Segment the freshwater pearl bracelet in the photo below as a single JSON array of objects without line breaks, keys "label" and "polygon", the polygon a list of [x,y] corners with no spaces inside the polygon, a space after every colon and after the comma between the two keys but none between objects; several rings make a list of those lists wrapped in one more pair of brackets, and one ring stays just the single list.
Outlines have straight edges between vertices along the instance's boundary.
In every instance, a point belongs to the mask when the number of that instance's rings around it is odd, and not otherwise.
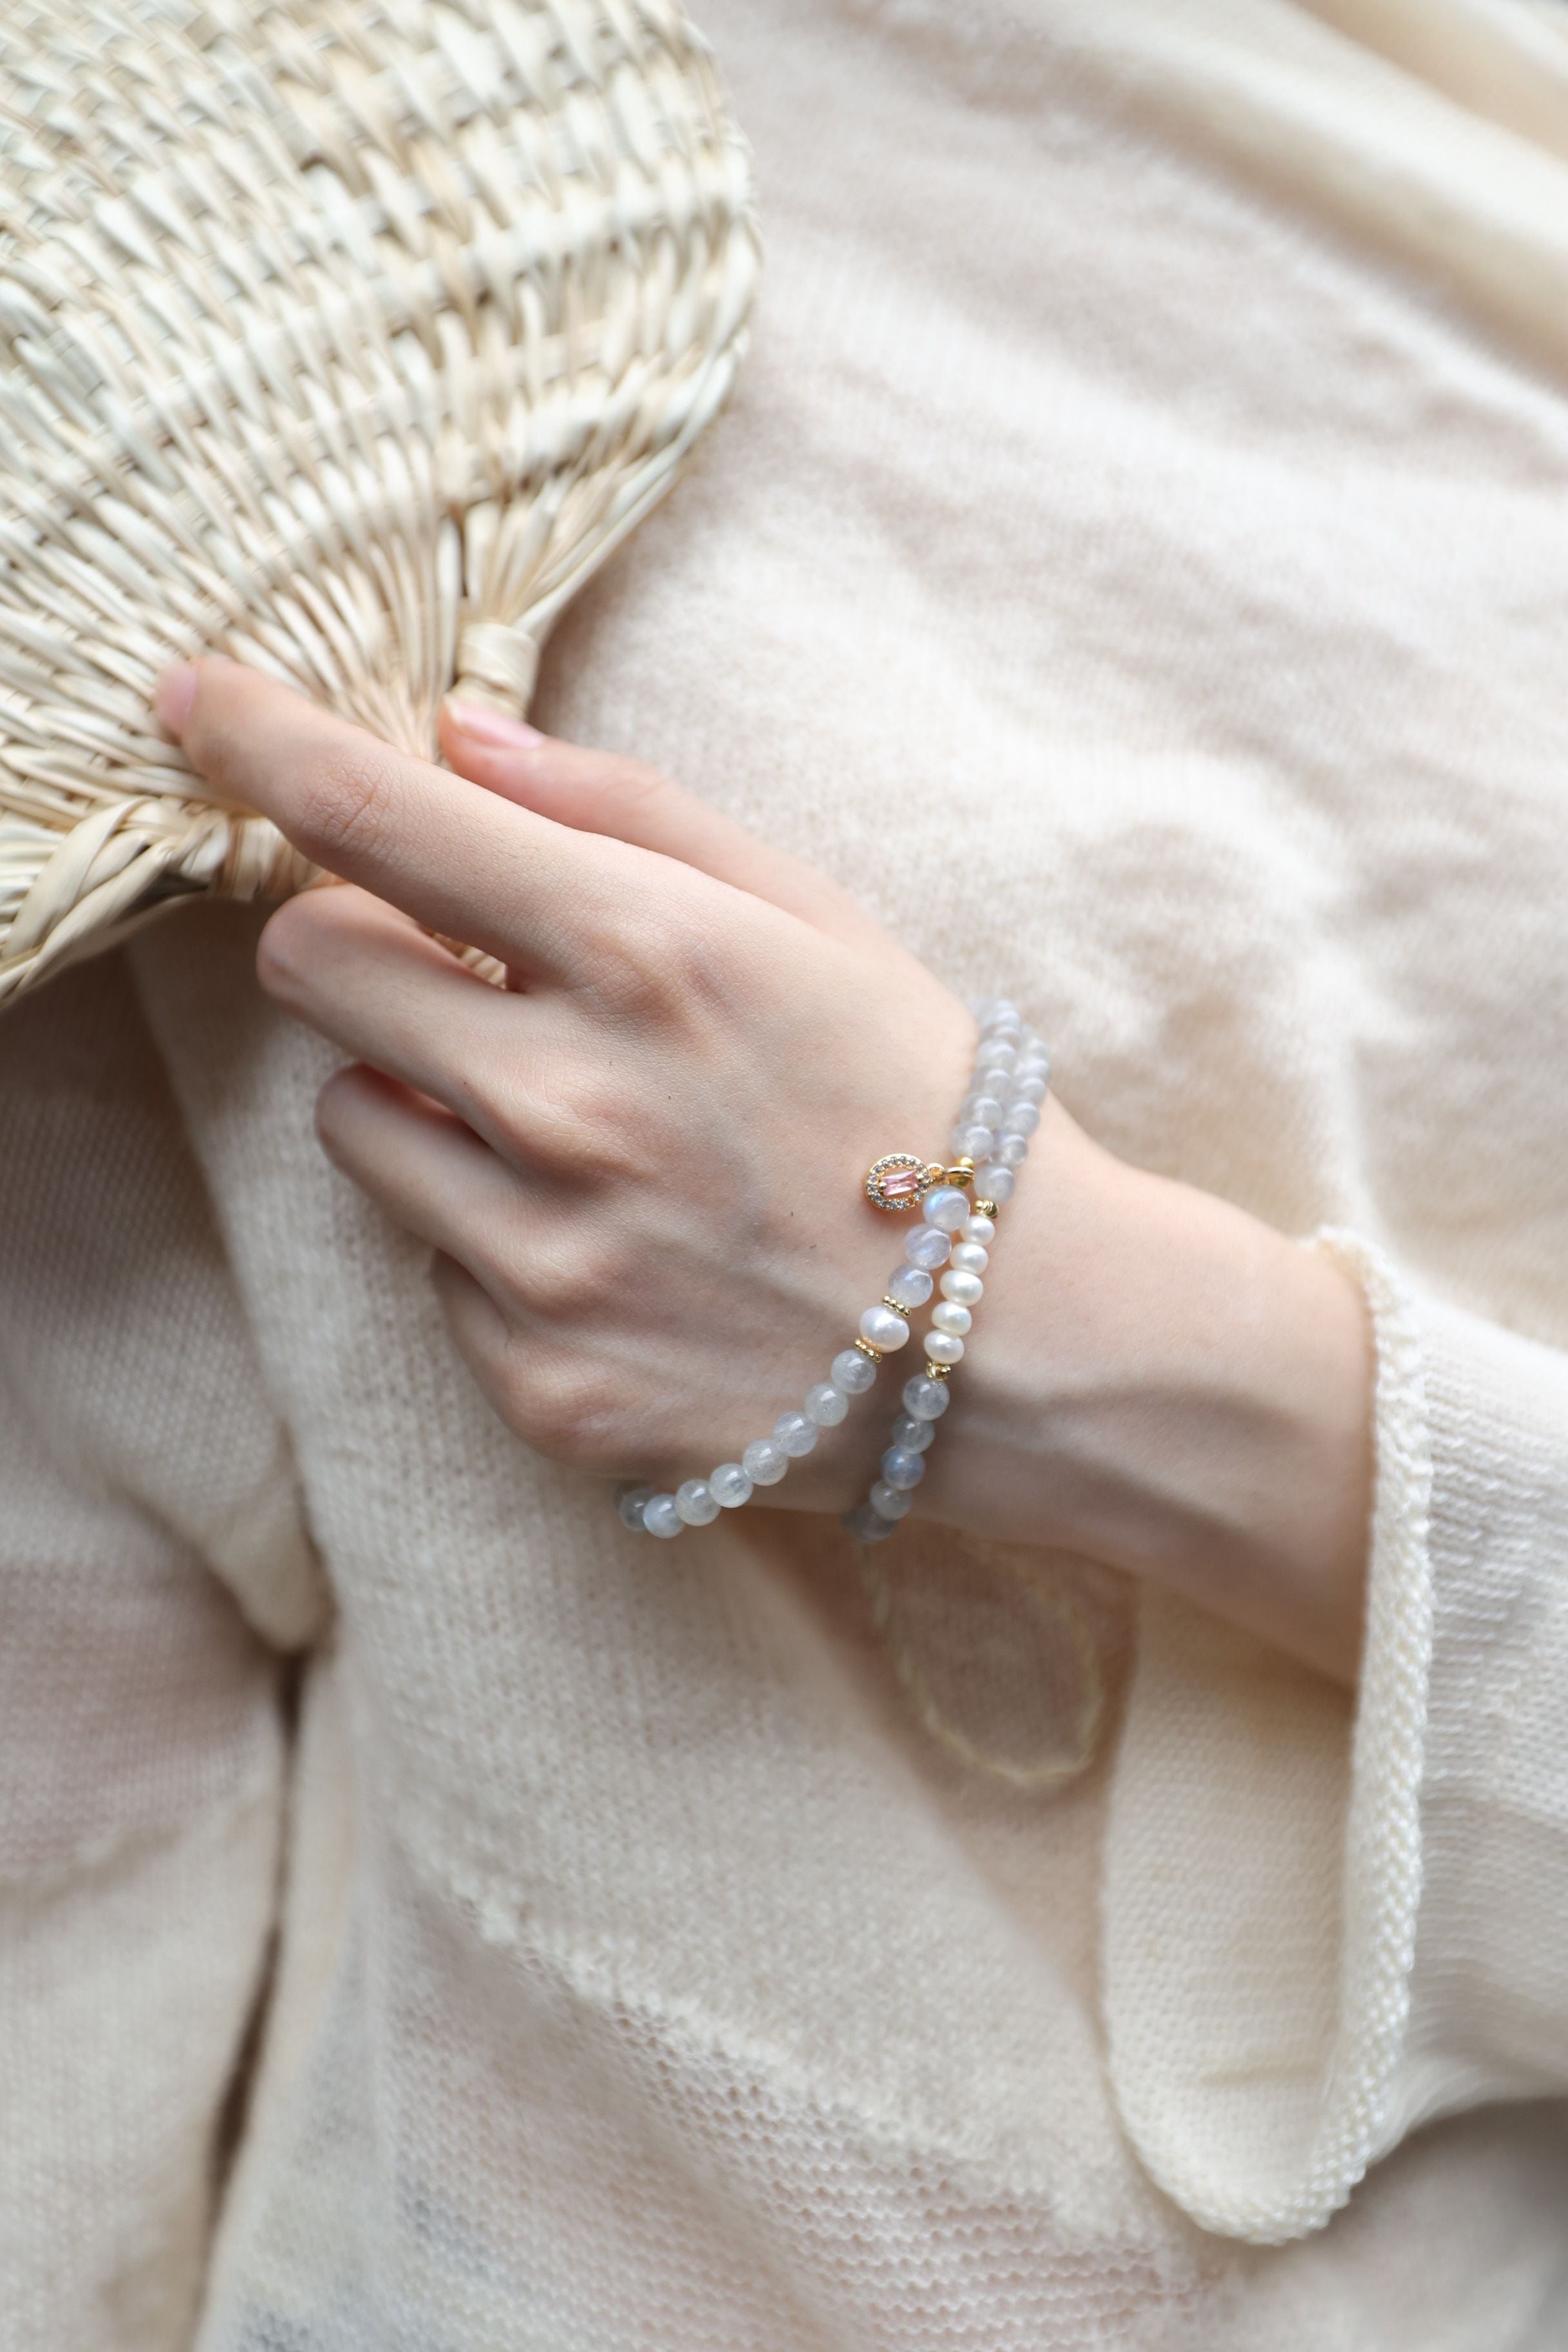
[{"label": "freshwater pearl bracelet", "polygon": [[994,1154],[974,1177],[976,1194],[973,1208],[956,1185],[928,1193],[922,1211],[929,1225],[941,1227],[942,1251],[933,1248],[923,1263],[946,1265],[925,1346],[926,1370],[907,1381],[879,1472],[866,1502],[843,1516],[841,1524],[863,1544],[884,1540],[911,1508],[914,1488],[923,1477],[936,1423],[949,1407],[948,1375],[962,1358],[980,1298],[1001,1206],[1010,1198],[1049,1087],[1049,1059],[1041,1039],[1024,1026],[1014,1004],[995,998],[974,1007],[982,1030],[973,1079],[952,1139],[959,1152],[954,1176],[983,1154]]},{"label": "freshwater pearl bracelet", "polygon": [[1000,1207],[1010,1197],[1048,1088],[1050,1065],[1044,1045],[1005,999],[988,999],[973,1007],[982,1032],[974,1075],[952,1137],[956,1156],[950,1167],[897,1151],[875,1160],[865,1180],[866,1197],[878,1208],[896,1214],[921,1209],[880,1301],[861,1313],[858,1338],[832,1360],[827,1379],[809,1388],[800,1408],[783,1412],[770,1434],[745,1446],[739,1461],[721,1462],[706,1479],[691,1478],[672,1494],[634,1486],[617,1496],[623,1523],[666,1540],[747,1503],[756,1488],[779,1484],[793,1460],[812,1452],[822,1431],[844,1421],[851,1399],[872,1389],[883,1358],[909,1342],[911,1313],[931,1299],[940,1269],[942,1297],[932,1312],[924,1370],[906,1382],[891,1443],[867,1502],[844,1517],[843,1524],[863,1541],[880,1540],[910,1509],[936,1422],[948,1406],[947,1376],[963,1357]]}]

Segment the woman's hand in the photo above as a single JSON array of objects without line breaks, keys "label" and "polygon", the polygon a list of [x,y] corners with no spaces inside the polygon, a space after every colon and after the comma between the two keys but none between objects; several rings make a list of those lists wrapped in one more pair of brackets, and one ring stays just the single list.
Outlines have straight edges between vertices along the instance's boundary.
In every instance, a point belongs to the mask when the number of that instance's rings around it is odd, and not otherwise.
[{"label": "woman's hand", "polygon": [[[237,664],[206,660],[163,681],[159,715],[220,794],[268,814],[300,850],[352,887],[312,891],[283,906],[264,930],[258,968],[272,997],[353,1057],[321,1092],[319,1131],[332,1160],[434,1252],[434,1276],[457,1343],[500,1416],[529,1444],[578,1466],[671,1486],[739,1453],[824,1373],[900,1259],[903,1224],[864,1202],[864,1169],[883,1150],[939,1155],[967,1080],[975,1029],[962,1003],[839,889],[637,764],[534,737],[481,712],[443,714],[443,748],[457,774],[399,753]],[[992,1283],[916,1507],[988,1535],[1063,1546],[1172,1583],[1332,1672],[1354,1675],[1367,1504],[1367,1351],[1359,1301],[1341,1275],[1234,1208],[1111,1160],[1052,1103],[998,1236]],[[877,1391],[766,1499],[837,1510],[864,1496],[914,1347],[889,1360]],[[509,967],[505,993],[467,971],[429,933],[466,940]]]}]

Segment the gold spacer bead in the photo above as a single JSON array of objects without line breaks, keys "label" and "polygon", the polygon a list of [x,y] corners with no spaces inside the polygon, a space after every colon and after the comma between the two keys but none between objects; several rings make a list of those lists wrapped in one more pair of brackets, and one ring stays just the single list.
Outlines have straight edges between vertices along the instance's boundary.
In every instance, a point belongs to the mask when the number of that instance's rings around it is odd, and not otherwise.
[{"label": "gold spacer bead", "polygon": [[926,1376],[940,1381],[944,1381],[948,1379],[952,1367],[944,1364],[940,1365],[928,1360],[924,1368]]},{"label": "gold spacer bead", "polygon": [[864,1354],[874,1364],[879,1366],[884,1360],[883,1353],[862,1336],[858,1336],[853,1342],[854,1347]]},{"label": "gold spacer bead", "polygon": [[880,1303],[908,1321],[910,1310],[907,1306],[889,1295],[884,1295]]},{"label": "gold spacer bead", "polygon": [[992,1199],[977,1199],[973,1204],[974,1213],[986,1216],[994,1222],[999,1215],[999,1204]]},{"label": "gold spacer bead", "polygon": [[974,1180],[974,1169],[973,1161],[965,1159],[956,1162],[946,1171],[948,1184],[959,1189],[966,1189]]}]

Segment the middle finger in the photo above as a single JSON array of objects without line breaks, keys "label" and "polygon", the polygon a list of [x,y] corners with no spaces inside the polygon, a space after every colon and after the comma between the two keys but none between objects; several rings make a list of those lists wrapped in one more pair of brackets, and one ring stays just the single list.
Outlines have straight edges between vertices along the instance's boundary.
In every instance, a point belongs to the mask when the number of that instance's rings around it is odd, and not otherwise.
[{"label": "middle finger", "polygon": [[524,1001],[478,978],[416,925],[363,890],[341,885],[310,890],[281,907],[264,930],[258,954],[258,976],[276,1003],[362,1062],[445,1106],[506,1157],[512,1157],[518,1120],[506,1115],[505,1103],[525,1088],[538,1022],[524,1015]]}]

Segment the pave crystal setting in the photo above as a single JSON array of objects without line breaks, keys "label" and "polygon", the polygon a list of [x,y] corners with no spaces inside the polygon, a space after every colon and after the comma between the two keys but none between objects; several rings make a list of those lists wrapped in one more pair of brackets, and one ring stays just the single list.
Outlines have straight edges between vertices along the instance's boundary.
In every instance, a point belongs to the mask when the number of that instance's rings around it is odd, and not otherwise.
[{"label": "pave crystal setting", "polygon": [[900,1214],[918,1205],[926,1192],[944,1179],[945,1171],[939,1164],[924,1162],[911,1154],[895,1152],[878,1159],[868,1171],[865,1185],[867,1198],[879,1209]]}]

